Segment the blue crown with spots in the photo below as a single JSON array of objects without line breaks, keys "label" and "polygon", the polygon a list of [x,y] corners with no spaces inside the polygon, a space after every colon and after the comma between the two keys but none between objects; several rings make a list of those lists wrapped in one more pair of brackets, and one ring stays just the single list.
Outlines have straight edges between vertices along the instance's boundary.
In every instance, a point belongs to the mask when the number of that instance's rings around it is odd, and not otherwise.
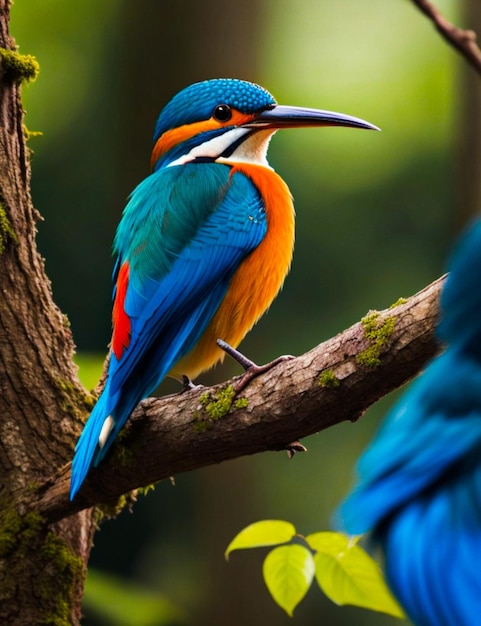
[{"label": "blue crown with spots", "polygon": [[155,143],[164,132],[182,125],[208,119],[212,116],[215,107],[220,104],[226,104],[244,113],[257,113],[277,103],[271,94],[261,86],[238,79],[214,79],[192,84],[175,95],[160,113],[155,127],[153,139]]}]

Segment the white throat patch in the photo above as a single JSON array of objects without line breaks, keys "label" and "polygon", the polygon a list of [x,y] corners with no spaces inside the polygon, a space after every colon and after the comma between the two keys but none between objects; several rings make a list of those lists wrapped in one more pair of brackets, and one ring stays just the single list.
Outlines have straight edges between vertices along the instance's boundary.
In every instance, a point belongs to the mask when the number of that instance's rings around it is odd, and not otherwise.
[{"label": "white throat patch", "polygon": [[[215,160],[220,163],[228,163],[242,162],[256,164],[270,167],[267,160],[267,151],[270,139],[276,131],[271,129],[258,131],[253,133],[251,129],[239,127],[230,130],[193,148],[187,153],[168,164],[168,167],[187,163],[193,161],[197,158],[210,158]],[[231,145],[241,141],[229,157],[225,157],[219,156],[228,150]],[[241,139],[246,136],[245,140]]]}]

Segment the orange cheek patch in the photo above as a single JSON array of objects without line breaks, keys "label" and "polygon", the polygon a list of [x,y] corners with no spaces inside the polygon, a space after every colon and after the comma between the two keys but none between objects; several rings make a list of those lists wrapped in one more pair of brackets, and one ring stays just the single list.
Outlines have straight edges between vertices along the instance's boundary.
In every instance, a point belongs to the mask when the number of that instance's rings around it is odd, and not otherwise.
[{"label": "orange cheek patch", "polygon": [[213,118],[180,126],[176,128],[169,130],[162,134],[155,144],[151,156],[151,170],[153,168],[158,159],[174,147],[197,135],[210,130],[216,130],[220,128],[227,127],[240,126],[252,120],[256,116],[249,114],[244,114],[238,111],[234,110],[231,119],[227,122],[219,122]]}]

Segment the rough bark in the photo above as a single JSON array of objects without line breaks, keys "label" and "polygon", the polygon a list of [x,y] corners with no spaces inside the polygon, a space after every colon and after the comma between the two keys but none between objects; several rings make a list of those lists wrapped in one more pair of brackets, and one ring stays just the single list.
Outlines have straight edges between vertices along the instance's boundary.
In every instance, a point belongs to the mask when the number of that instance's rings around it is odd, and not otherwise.
[{"label": "rough bark", "polygon": [[70,468],[64,466],[40,487],[31,503],[46,519],[55,521],[83,508],[99,504],[114,504],[123,493],[173,475],[237,457],[267,451],[288,449],[290,443],[345,420],[355,421],[377,400],[414,376],[429,357],[434,355],[438,346],[432,334],[438,311],[438,297],[442,282],[441,278],[408,300],[382,312],[370,312],[362,321],[298,358],[282,363],[252,382],[238,394],[234,395],[236,379],[210,388],[202,388],[176,395],[143,401],[133,414],[112,452],[99,468],[93,471],[73,503],[68,498]]},{"label": "rough bark", "polygon": [[50,526],[30,506],[31,493],[51,474],[52,467],[64,465],[71,456],[72,444],[87,410],[87,396],[77,380],[72,360],[73,344],[66,320],[53,302],[49,283],[35,245],[35,224],[38,216],[33,208],[29,192],[30,171],[24,131],[20,89],[21,82],[34,72],[31,61],[17,53],[8,32],[9,2],[0,0],[0,336],[0,623],[7,624],[59,623],[76,623],[80,615],[80,602],[86,561],[90,548],[93,527],[90,522],[91,512],[87,510]]}]

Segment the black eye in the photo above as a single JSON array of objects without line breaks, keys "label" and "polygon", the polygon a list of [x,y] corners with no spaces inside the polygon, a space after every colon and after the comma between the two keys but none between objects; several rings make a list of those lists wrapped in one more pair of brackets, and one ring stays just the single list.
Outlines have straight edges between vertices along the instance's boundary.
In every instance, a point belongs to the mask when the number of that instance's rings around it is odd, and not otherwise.
[{"label": "black eye", "polygon": [[220,122],[225,122],[229,121],[232,117],[232,113],[231,109],[228,105],[224,104],[219,104],[221,105],[216,106],[214,110],[213,115],[214,119]]}]

